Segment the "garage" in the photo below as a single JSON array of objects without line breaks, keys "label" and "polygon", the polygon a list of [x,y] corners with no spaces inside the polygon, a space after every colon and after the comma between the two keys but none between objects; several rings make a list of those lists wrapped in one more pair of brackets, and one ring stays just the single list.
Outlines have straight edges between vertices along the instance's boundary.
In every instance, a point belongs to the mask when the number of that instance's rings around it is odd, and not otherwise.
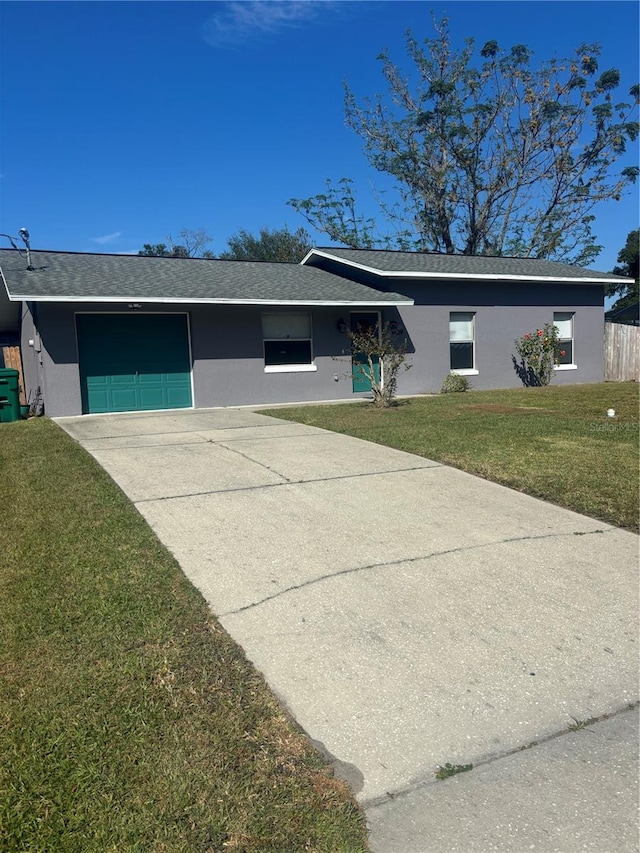
[{"label": "garage", "polygon": [[187,314],[76,314],[77,337],[83,413],[142,411],[192,407],[190,346]]}]

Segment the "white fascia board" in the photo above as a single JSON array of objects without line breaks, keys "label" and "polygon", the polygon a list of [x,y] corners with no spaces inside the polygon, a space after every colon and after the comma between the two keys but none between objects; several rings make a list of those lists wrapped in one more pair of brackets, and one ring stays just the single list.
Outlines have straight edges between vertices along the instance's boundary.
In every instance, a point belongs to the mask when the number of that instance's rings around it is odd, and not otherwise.
[{"label": "white fascia board", "polygon": [[634,283],[634,278],[608,278],[564,276],[549,276],[529,275],[462,273],[387,271],[352,261],[324,252],[312,250],[304,260],[313,254],[327,258],[342,264],[362,270],[381,277],[408,279],[446,279],[492,281],[532,281],[565,282],[591,284],[607,284],[613,281],[621,283]]},{"label": "white fascia board", "polygon": [[501,281],[546,282],[556,283],[593,284],[606,284],[615,281],[621,283],[625,282],[632,283],[634,279],[625,279],[621,280],[615,279],[591,277],[522,275],[494,274],[469,274],[447,273],[405,273],[393,272],[385,274],[392,277],[409,278],[442,279]]},{"label": "white fascia board", "polygon": [[213,298],[152,297],[133,296],[129,297],[77,296],[57,296],[13,295],[9,294],[9,299],[14,302],[23,301],[46,302],[126,304],[130,303],[147,304],[201,304],[263,306],[307,306],[330,307],[369,307],[374,305],[389,306],[409,306],[414,304],[414,300],[410,298],[378,301],[374,300],[286,300],[266,299],[262,300]]},{"label": "white fascia board", "polygon": [[1,268],[0,269],[0,277],[9,301],[15,301],[17,300],[13,300],[9,291],[7,283]]}]

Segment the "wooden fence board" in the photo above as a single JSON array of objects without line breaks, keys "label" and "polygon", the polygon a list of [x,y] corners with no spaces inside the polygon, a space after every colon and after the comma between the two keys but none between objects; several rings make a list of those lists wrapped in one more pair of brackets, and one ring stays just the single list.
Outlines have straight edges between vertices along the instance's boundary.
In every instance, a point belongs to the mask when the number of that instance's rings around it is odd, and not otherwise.
[{"label": "wooden fence board", "polygon": [[20,349],[18,346],[3,345],[1,349],[5,367],[18,370],[19,376],[20,405],[26,405],[26,400],[21,358]]},{"label": "wooden fence board", "polygon": [[640,327],[636,326],[606,322],[605,327],[605,381],[640,381]]}]

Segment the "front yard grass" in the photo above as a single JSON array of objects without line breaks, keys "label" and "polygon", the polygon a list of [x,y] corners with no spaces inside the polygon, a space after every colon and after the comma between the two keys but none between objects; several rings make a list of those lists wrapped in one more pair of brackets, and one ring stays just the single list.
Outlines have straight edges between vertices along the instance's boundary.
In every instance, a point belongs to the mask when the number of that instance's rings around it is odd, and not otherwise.
[{"label": "front yard grass", "polygon": [[0,426],[1,513],[0,520],[0,850],[35,853],[212,853],[222,851],[273,853],[367,851],[364,819],[343,783],[334,778],[237,647],[209,613],[207,605],[135,509],[96,463],[52,422],[42,419]]},{"label": "front yard grass", "polygon": [[[344,433],[436,460],[618,526],[638,531],[638,387],[636,383],[602,383],[598,384],[467,392],[404,400],[392,409],[376,409],[368,404],[323,405],[265,410],[261,413]],[[609,408],[616,410],[615,419],[606,417]]]}]

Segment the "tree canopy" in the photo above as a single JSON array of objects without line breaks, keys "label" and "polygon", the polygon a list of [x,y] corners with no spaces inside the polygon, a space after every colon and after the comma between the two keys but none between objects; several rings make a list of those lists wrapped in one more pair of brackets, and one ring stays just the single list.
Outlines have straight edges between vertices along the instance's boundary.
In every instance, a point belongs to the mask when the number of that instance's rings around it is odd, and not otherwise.
[{"label": "tree canopy", "polygon": [[[244,260],[299,263],[312,247],[311,237],[303,227],[293,232],[285,227],[280,229],[261,229],[258,237],[242,229],[228,239],[228,248],[218,256],[221,260]],[[161,257],[170,257],[185,258],[200,257],[212,259],[217,256],[211,251],[203,248],[211,242],[209,235],[203,230],[182,229],[178,234],[179,241],[175,241],[169,236],[166,243],[144,244],[138,255]]]},{"label": "tree canopy", "polygon": [[171,248],[164,243],[153,244],[145,243],[142,250],[138,251],[138,255],[150,257],[179,257],[184,255],[180,254],[174,254],[178,249],[181,253],[182,247],[171,247]]},{"label": "tree canopy", "polygon": [[286,227],[270,230],[266,228],[261,229],[258,237],[242,229],[228,239],[228,249],[220,254],[220,259],[233,260],[243,260],[299,263],[312,247],[311,237],[304,228],[300,228],[293,233]]},{"label": "tree canopy", "polygon": [[360,213],[351,179],[328,180],[326,192],[304,199],[291,199],[288,203],[330,239],[357,248],[390,248],[452,253],[507,255],[543,258],[587,265],[599,252],[591,227],[594,207],[601,202],[620,198],[626,186],[638,177],[637,165],[614,171],[614,164],[626,151],[627,142],[637,139],[638,84],[632,86],[626,99],[619,96],[620,74],[615,68],[599,70],[599,45],[582,43],[570,58],[533,63],[533,51],[521,44],[504,51],[495,40],[486,42],[476,58],[473,38],[461,49],[454,48],[446,19],[434,23],[436,35],[421,43],[408,32],[406,47],[414,69],[407,77],[384,50],[379,57],[389,94],[360,102],[346,84],[345,89],[346,124],[362,138],[365,157],[373,168],[392,180],[393,188],[377,195],[384,226]]},{"label": "tree canopy", "polygon": [[137,255],[146,256],[169,257],[185,258],[198,257],[213,258],[213,253],[203,248],[211,242],[211,237],[202,229],[182,229],[178,234],[178,242],[174,241],[170,234],[167,238],[167,243],[153,244],[145,243],[142,248]]},{"label": "tree canopy", "polygon": [[617,258],[619,265],[611,271],[615,274],[634,279],[634,283],[629,285],[613,283],[607,287],[606,292],[608,296],[619,295],[619,299],[612,305],[612,310],[623,308],[638,301],[640,297],[639,293],[640,261],[639,257],[640,251],[640,228],[628,233],[625,245],[620,251]]}]

